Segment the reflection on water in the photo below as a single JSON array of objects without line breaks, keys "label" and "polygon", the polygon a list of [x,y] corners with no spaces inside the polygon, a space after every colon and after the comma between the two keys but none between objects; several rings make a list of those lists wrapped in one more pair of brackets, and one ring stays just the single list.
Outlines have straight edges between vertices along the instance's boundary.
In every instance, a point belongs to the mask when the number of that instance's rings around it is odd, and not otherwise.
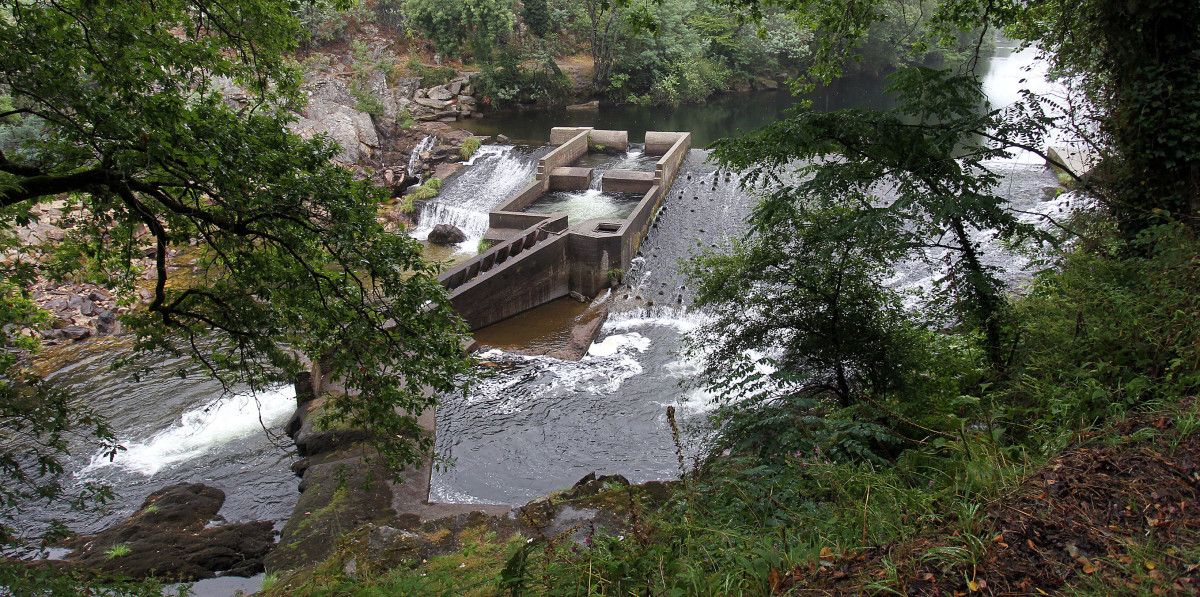
[{"label": "reflection on water", "polygon": [[[785,89],[774,91],[762,91],[726,94],[708,98],[704,103],[673,107],[653,106],[602,106],[599,110],[587,111],[560,110],[490,114],[482,119],[470,119],[454,124],[480,135],[505,135],[518,142],[536,144],[548,142],[550,128],[557,126],[591,126],[596,128],[629,131],[631,140],[642,140],[646,131],[690,131],[693,136],[693,147],[706,147],[715,140],[749,132],[780,119],[799,99]],[[887,84],[883,78],[871,76],[853,76],[840,79],[805,96],[812,101],[815,108],[827,111],[845,108],[887,108],[893,103],[885,92]]]},{"label": "reflection on water", "polygon": [[563,346],[570,340],[572,326],[588,311],[589,303],[581,302],[572,298],[564,297],[527,311],[476,331],[473,335],[480,345],[487,348],[494,348],[512,352],[521,351],[532,353],[543,353]]}]

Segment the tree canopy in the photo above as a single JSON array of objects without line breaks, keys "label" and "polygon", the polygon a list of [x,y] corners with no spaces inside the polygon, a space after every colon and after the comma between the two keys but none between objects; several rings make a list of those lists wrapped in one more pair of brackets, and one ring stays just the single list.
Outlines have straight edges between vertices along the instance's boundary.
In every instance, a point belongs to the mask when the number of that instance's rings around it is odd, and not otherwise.
[{"label": "tree canopy", "polygon": [[[42,313],[29,301],[28,284],[39,276],[91,280],[119,290],[125,301],[135,301],[141,275],[133,256],[153,255],[149,304],[127,318],[138,351],[188,351],[200,370],[231,386],[259,389],[296,377],[310,359],[322,358],[329,373],[357,391],[332,402],[330,421],[370,428],[386,461],[393,466],[413,461],[420,446],[412,417],[433,402],[429,390],[450,391],[467,367],[459,342],[465,328],[447,303],[434,266],[422,260],[420,244],[406,236],[385,233],[376,215],[383,192],[330,162],[337,149],[326,138],[304,139],[288,130],[300,98],[298,71],[286,56],[303,36],[288,0],[169,0],[162,2],[12,1],[0,6],[0,188],[5,284],[0,310],[6,354],[0,390],[0,467],[35,487],[60,445],[18,441],[94,420],[93,416],[32,398],[15,353],[34,348]],[[19,244],[16,230],[36,216],[35,204],[58,200],[83,214],[63,239],[44,248]],[[45,248],[53,258],[33,257]]]}]

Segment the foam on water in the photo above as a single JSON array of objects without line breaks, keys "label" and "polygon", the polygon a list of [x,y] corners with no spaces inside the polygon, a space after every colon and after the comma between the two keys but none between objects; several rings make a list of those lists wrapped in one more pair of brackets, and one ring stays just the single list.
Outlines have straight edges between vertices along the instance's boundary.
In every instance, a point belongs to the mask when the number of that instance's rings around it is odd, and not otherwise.
[{"label": "foam on water", "polygon": [[462,230],[467,238],[456,246],[460,252],[475,252],[482,237],[489,225],[488,213],[533,179],[537,161],[529,153],[514,146],[487,145],[480,147],[470,160],[464,162],[464,169],[456,176],[448,180],[437,197],[423,205],[418,217],[418,224],[411,235],[420,240],[425,240],[435,225],[450,224]]},{"label": "foam on water", "polygon": [[125,441],[125,451],[119,453],[111,460],[104,454],[96,454],[77,476],[84,477],[100,468],[117,467],[147,476],[153,476],[164,468],[197,458],[226,444],[283,424],[295,410],[295,389],[291,384],[255,395],[237,394],[215,400],[201,407],[185,412],[177,423],[143,440]]}]

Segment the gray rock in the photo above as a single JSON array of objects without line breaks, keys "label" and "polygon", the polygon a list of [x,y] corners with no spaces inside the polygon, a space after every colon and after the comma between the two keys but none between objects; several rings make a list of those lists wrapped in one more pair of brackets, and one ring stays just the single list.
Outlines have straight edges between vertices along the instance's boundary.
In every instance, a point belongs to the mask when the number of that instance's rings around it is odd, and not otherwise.
[{"label": "gray rock", "polygon": [[448,101],[418,97],[414,101],[416,104],[437,110],[442,110],[451,104]]},{"label": "gray rock", "polygon": [[463,80],[456,80],[449,83],[448,89],[452,95],[459,95],[463,86]]},{"label": "gray rock", "polygon": [[444,246],[449,245],[454,245],[465,241],[467,237],[462,230],[452,225],[451,224],[437,224],[430,232],[427,239],[430,243]]},{"label": "gray rock", "polygon": [[459,95],[456,99],[459,104],[461,105],[474,107],[477,103],[477,101],[474,97],[467,95]]},{"label": "gray rock", "polygon": [[86,327],[75,325],[68,326],[59,331],[62,337],[73,340],[82,340],[90,337],[92,333],[90,329]]},{"label": "gray rock", "polygon": [[[263,570],[263,559],[274,545],[272,523],[265,521],[210,526],[209,522],[220,518],[218,513],[226,497],[221,490],[199,484],[177,484],[152,493],[130,518],[95,535],[73,538],[67,546],[74,549],[67,557],[89,568],[141,578],[153,576],[163,579],[190,581],[227,574],[231,576],[251,576]],[[126,545],[129,555],[113,558],[105,552],[117,545]]]},{"label": "gray rock", "polygon": [[429,89],[427,93],[430,99],[445,101],[449,100],[457,94],[454,93],[444,85],[440,85]]},{"label": "gray rock", "polygon": [[464,86],[460,92],[462,95],[473,96],[474,94],[474,89],[472,85],[469,84]]},{"label": "gray rock", "polygon": [[410,100],[416,93],[420,86],[420,77],[404,77],[396,80],[395,85],[395,94],[398,99]]}]

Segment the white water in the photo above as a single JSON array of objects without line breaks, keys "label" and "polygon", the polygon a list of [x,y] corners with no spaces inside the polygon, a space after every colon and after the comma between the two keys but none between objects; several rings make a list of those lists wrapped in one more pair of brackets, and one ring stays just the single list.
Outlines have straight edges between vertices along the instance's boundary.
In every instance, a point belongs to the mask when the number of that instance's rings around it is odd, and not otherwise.
[{"label": "white water", "polygon": [[474,252],[488,227],[488,212],[509,198],[532,180],[536,170],[536,160],[513,146],[482,146],[458,174],[444,185],[439,196],[423,205],[418,217],[418,225],[412,233],[413,238],[424,240],[436,224],[450,224],[462,230],[467,238],[456,247],[460,252]]},{"label": "white water", "polygon": [[425,152],[430,150],[436,142],[436,137],[432,135],[427,135],[412,151],[409,158],[406,169],[407,176],[415,176],[419,185],[422,181],[422,177],[417,167],[420,162],[420,155]]},{"label": "white water", "polygon": [[296,408],[294,385],[287,385],[280,388],[255,395],[240,394],[219,398],[200,407],[184,412],[176,423],[143,439],[125,439],[123,443],[126,449],[110,460],[105,454],[96,454],[77,476],[85,477],[101,468],[114,467],[152,477],[164,468],[195,459],[226,444],[283,424]]}]

